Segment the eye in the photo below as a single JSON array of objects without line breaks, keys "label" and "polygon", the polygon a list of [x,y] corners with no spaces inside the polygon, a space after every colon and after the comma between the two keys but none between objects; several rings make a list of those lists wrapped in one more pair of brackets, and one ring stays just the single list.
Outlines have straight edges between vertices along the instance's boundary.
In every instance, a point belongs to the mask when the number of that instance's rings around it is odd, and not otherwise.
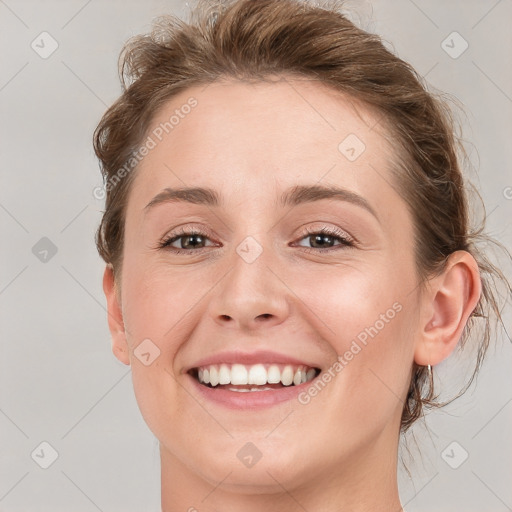
[{"label": "eye", "polygon": [[205,247],[205,243],[209,239],[207,234],[199,230],[191,229],[187,230],[185,229],[181,229],[177,232],[172,234],[165,238],[160,242],[158,247],[168,249],[178,254],[183,253],[197,252]]},{"label": "eye", "polygon": [[[305,247],[301,244],[298,245],[304,248],[305,252],[312,252],[336,250],[354,246],[355,244],[354,240],[346,233],[338,228],[329,227],[325,227],[320,229],[316,229],[306,228],[306,234],[299,240],[307,240],[313,247]],[[336,240],[340,242],[335,245]]]}]

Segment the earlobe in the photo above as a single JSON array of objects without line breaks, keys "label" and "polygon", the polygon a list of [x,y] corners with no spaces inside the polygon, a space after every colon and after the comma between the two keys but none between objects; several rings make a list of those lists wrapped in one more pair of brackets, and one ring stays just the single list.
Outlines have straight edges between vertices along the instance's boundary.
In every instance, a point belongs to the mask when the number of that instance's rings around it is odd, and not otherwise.
[{"label": "earlobe", "polygon": [[107,264],[104,272],[103,281],[103,289],[107,303],[107,308],[108,324],[112,339],[112,350],[116,358],[124,364],[129,365],[130,363],[128,343],[127,343],[121,306],[116,288],[114,277],[113,268],[111,264]]},{"label": "earlobe", "polygon": [[415,351],[414,361],[420,366],[435,365],[448,357],[453,351],[457,345],[468,319],[478,303],[481,293],[481,281],[477,263],[471,254],[466,251],[456,251],[450,255],[444,272],[431,280],[429,293],[425,300],[429,301],[425,308],[426,313],[421,320],[422,324],[420,335]]}]

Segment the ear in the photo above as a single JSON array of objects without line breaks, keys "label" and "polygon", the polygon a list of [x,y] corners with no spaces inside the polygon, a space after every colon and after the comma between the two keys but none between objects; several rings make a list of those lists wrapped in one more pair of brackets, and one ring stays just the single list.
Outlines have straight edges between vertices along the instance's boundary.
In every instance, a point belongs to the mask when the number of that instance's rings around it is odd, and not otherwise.
[{"label": "ear", "polygon": [[420,366],[435,365],[448,357],[456,347],[467,321],[478,303],[481,293],[481,281],[477,263],[471,254],[466,251],[456,251],[450,255],[443,273],[429,281],[428,301],[421,318],[421,332],[415,349],[414,360]]},{"label": "ear", "polygon": [[112,337],[112,350],[117,359],[126,365],[130,364],[128,344],[127,342],[121,307],[114,278],[113,268],[111,264],[108,264],[105,269],[103,279],[103,289],[106,297],[109,329]]}]

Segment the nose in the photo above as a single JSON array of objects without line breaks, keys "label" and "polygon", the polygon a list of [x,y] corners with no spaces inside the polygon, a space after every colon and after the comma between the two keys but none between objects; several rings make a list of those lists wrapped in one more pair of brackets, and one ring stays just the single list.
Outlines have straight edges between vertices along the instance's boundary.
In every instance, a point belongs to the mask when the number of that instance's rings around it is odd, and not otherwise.
[{"label": "nose", "polygon": [[287,317],[289,313],[290,292],[279,272],[278,267],[272,257],[270,249],[264,249],[262,253],[252,262],[247,261],[236,252],[234,254],[231,269],[216,288],[216,292],[209,305],[210,314],[215,322],[224,328],[231,328],[247,332],[252,330],[271,327],[281,324]]}]

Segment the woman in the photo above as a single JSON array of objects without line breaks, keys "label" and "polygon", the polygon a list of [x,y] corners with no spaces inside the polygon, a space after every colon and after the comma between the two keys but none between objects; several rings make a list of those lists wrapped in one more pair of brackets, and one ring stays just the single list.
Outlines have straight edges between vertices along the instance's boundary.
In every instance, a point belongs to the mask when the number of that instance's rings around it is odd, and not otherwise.
[{"label": "woman", "polygon": [[104,280],[114,355],[131,368],[135,394],[143,417],[160,444],[163,511],[257,511],[334,510],[398,512],[401,508],[396,476],[399,438],[434,402],[433,372],[469,335],[475,317],[485,317],[486,331],[478,346],[477,369],[489,341],[489,316],[498,310],[488,276],[501,275],[476,248],[477,235],[468,224],[468,207],[452,126],[443,105],[427,92],[410,66],[385,49],[378,37],[360,30],[337,11],[291,0],[238,0],[212,10],[200,3],[189,25],[174,18],[162,18],[151,35],[133,38],[122,53],[124,93],[105,115],[95,133],[95,147],[105,179],[106,209],[97,234],[98,250],[107,264]]}]

